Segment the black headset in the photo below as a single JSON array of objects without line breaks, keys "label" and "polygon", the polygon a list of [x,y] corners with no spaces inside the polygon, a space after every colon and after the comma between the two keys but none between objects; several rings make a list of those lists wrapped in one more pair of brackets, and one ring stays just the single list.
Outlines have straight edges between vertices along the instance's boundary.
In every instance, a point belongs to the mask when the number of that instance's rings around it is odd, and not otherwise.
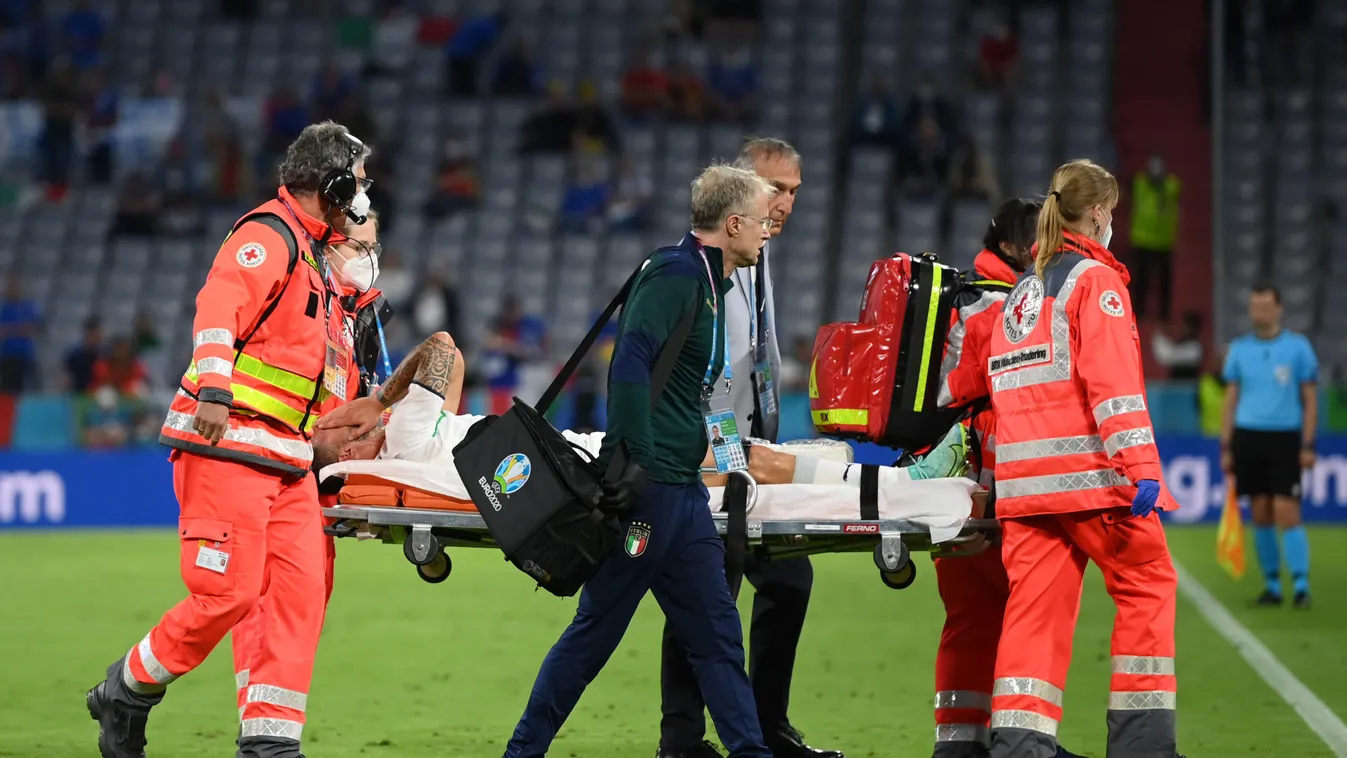
[{"label": "black headset", "polygon": [[359,182],[354,173],[355,162],[365,150],[365,144],[349,132],[345,136],[350,143],[350,153],[346,166],[332,170],[324,176],[319,185],[320,194],[331,203],[345,212],[348,218],[356,224],[363,224],[367,217],[356,215],[352,209],[352,205],[359,190]]}]

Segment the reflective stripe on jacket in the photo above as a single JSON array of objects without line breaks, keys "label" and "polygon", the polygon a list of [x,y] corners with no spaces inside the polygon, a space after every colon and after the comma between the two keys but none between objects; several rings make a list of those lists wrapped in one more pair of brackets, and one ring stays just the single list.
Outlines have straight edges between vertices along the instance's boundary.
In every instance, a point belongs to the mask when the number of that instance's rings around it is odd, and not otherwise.
[{"label": "reflective stripe on jacket", "polygon": [[[1008,517],[1102,509],[1131,505],[1137,480],[1147,479],[1163,482],[1161,465],[1146,404],[1139,343],[1127,288],[1127,271],[1106,249],[1091,240],[1069,233],[1063,252],[1045,271],[1045,280],[1027,272],[1001,306],[985,343],[977,341],[942,387],[942,402],[967,402],[989,394],[996,417],[995,439],[997,515]],[[1166,489],[1162,488],[1161,509],[1177,507]]]},{"label": "reflective stripe on jacket", "polygon": [[[338,298],[329,296],[311,239],[339,242],[345,239],[324,223],[305,214],[284,187],[278,197],[249,213],[272,213],[288,227],[298,246],[298,257],[291,273],[289,243],[272,227],[255,219],[243,222],[223,241],[196,301],[197,309],[193,324],[193,355],[161,431],[161,443],[204,455],[245,461],[290,474],[307,473],[313,458],[308,436],[328,393],[323,386],[330,343],[335,352],[332,364],[349,367],[351,346]],[[230,404],[229,429],[219,444],[212,447],[192,427],[199,400]]]}]

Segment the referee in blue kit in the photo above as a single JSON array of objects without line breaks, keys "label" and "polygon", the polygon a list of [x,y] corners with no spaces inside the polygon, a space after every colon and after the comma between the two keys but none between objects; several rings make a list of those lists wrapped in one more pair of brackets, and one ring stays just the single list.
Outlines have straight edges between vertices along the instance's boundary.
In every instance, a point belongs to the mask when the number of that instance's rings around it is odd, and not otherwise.
[{"label": "referee in blue kit", "polygon": [[1318,361],[1308,338],[1281,327],[1282,308],[1279,291],[1271,285],[1257,285],[1251,293],[1249,310],[1254,332],[1231,342],[1223,373],[1227,386],[1222,432],[1222,468],[1236,479],[1237,495],[1250,497],[1257,555],[1267,583],[1255,604],[1274,607],[1283,603],[1280,554],[1283,545],[1293,584],[1295,608],[1307,609],[1310,605],[1308,537],[1301,521],[1301,471],[1315,465]]},{"label": "referee in blue kit", "polygon": [[[723,392],[738,381],[726,349],[725,301],[732,294],[731,271],[755,264],[772,226],[768,207],[774,189],[753,173],[724,165],[707,168],[692,185],[691,230],[678,245],[657,250],[636,280],[623,311],[609,373],[608,427],[599,456],[599,470],[606,470],[619,445],[625,445],[630,461],[615,487],[606,487],[600,508],[620,514],[627,533],[622,549],[609,556],[582,591],[576,616],[544,660],[523,715],[506,749],[505,758],[543,757],[562,724],[617,647],[643,597],[651,591],[681,640],[685,641],[697,681],[718,732],[733,758],[773,758],[764,741],[745,667],[741,624],[724,570],[725,547],[716,530],[700,468],[712,438],[731,445],[738,438],[726,426],[712,433],[715,420],[726,417],[730,400]],[[693,325],[655,408],[651,407],[651,377],[655,362],[686,311],[696,308]]]}]

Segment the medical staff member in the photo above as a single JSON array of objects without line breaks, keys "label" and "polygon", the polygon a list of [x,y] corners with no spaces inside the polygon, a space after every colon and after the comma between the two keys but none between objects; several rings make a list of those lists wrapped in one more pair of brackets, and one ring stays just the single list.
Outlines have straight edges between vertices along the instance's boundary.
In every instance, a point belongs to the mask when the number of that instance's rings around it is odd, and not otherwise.
[{"label": "medical staff member", "polygon": [[[618,484],[606,493],[601,507],[621,513],[628,538],[584,587],[574,620],[544,660],[523,715],[505,751],[505,758],[531,758],[545,755],[558,730],[619,643],[644,595],[651,590],[679,638],[688,646],[691,662],[716,728],[733,758],[771,758],[762,736],[744,663],[741,624],[724,571],[725,548],[709,511],[709,493],[699,477],[715,412],[729,405],[724,386],[746,380],[729,370],[724,319],[727,299],[735,296],[729,275],[737,268],[754,265],[773,225],[769,213],[773,188],[750,171],[720,165],[705,169],[691,185],[691,230],[678,245],[658,250],[637,279],[621,317],[615,351],[609,371],[608,426],[598,463],[605,470],[622,444],[630,461]],[[657,406],[652,411],[650,380],[655,360],[687,308],[696,308],[694,324]]]},{"label": "medical staff member", "polygon": [[[382,249],[378,239],[378,214],[372,209],[367,212],[365,224],[347,226],[345,240],[327,246],[325,252],[327,262],[333,272],[343,319],[343,343],[353,346],[360,344],[356,316],[362,308],[375,306],[382,293],[374,287],[379,272],[378,263]],[[241,719],[246,710],[252,667],[259,658],[265,639],[265,616],[262,604],[258,605],[231,630],[237,700]],[[354,349],[348,355],[348,364],[341,369],[346,379],[346,392],[342,395],[328,395],[318,407],[320,418],[327,418],[337,410],[360,397],[363,375],[372,375],[379,366],[373,365],[361,366],[362,362],[377,362],[380,356],[376,354],[360,358]],[[324,535],[324,554],[325,599],[330,601],[335,575],[335,538]],[[318,483],[320,507],[335,506],[341,481],[332,480]],[[310,441],[314,446],[315,459],[311,467],[315,474],[321,469],[317,454],[317,435]]]},{"label": "medical staff member", "polygon": [[991,758],[1052,758],[1058,753],[1057,734],[1084,571],[1089,560],[1099,567],[1118,610],[1112,638],[1112,676],[1108,715],[1109,758],[1175,757],[1174,624],[1177,580],[1157,510],[1177,507],[1161,483],[1162,469],[1146,404],[1138,339],[1127,290],[1128,272],[1107,250],[1118,193],[1117,179],[1096,164],[1082,160],[1062,165],[1054,174],[1038,220],[1036,264],[1011,290],[982,353],[947,378],[954,401],[964,403],[989,394],[996,419],[995,507],[1002,526],[1003,558],[1011,587],[997,653],[992,695]]},{"label": "medical staff member", "polygon": [[235,625],[260,604],[264,617],[259,653],[252,665],[238,748],[240,758],[292,758],[299,755],[308,692],[324,609],[324,548],[310,440],[316,410],[326,396],[344,394],[350,355],[333,272],[323,248],[345,241],[345,229],[364,220],[369,207],[363,163],[370,151],[341,125],[327,122],[307,127],[288,150],[278,172],[282,184],[274,198],[243,217],[220,248],[196,302],[193,357],[163,425],[160,441],[171,448],[175,493],[179,501],[180,572],[191,595],[173,607],[139,643],[107,669],[107,678],[85,695],[90,714],[100,723],[99,746],[103,758],[139,758],[143,752],[148,711],[162,700],[167,685],[196,668]]},{"label": "medical staff member", "polygon": [[1307,337],[1281,327],[1281,294],[1272,285],[1258,285],[1251,292],[1249,310],[1254,332],[1231,342],[1223,372],[1227,383],[1221,436],[1223,470],[1234,478],[1238,496],[1250,496],[1257,554],[1267,586],[1255,602],[1262,606],[1279,606],[1283,600],[1277,527],[1280,527],[1293,584],[1295,608],[1307,609],[1310,605],[1308,540],[1300,515],[1302,470],[1314,467],[1317,406],[1318,360]]},{"label": "medical staff member", "polygon": [[[811,593],[813,574],[809,558],[763,561],[750,554],[745,560],[744,575],[755,590],[750,626],[750,678],[766,742],[777,758],[842,758],[842,752],[811,749],[790,723],[787,712],[793,668]],[[775,443],[778,426],[780,356],[771,271],[772,259],[770,243],[764,247],[755,266],[736,269],[731,275],[735,290],[726,298],[726,317],[733,381],[731,396],[738,428],[754,437]],[[716,758],[721,754],[705,739],[705,706],[686,652],[667,622],[664,633],[661,679],[662,713],[659,758]],[[802,183],[800,155],[790,144],[775,138],[752,138],[741,147],[735,166],[754,172],[777,189],[770,206],[771,237],[780,235]]]}]

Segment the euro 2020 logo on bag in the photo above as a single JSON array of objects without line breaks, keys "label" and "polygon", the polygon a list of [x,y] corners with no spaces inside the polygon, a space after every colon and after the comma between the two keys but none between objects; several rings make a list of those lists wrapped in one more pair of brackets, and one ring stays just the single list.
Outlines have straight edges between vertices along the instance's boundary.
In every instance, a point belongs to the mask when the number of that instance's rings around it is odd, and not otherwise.
[{"label": "euro 2020 logo on bag", "polygon": [[528,457],[521,453],[515,453],[504,458],[495,470],[494,477],[497,491],[505,495],[510,495],[516,492],[525,485],[531,473],[531,463]]}]

